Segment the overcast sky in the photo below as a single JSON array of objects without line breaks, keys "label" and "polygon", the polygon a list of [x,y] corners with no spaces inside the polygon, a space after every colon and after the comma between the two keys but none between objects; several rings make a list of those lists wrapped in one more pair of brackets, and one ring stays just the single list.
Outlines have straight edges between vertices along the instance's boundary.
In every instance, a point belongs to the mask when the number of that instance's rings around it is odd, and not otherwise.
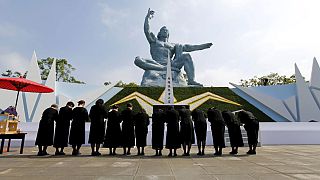
[{"label": "overcast sky", "polygon": [[0,71],[3,72],[7,69],[25,71],[29,63],[34,49],[39,58],[53,57],[58,58],[65,58],[77,69],[73,74],[76,78],[89,84],[102,84],[106,81],[115,82],[119,80],[140,83],[144,71],[133,64],[135,56],[150,58],[149,45],[143,33],[143,24],[145,16],[149,7],[155,11],[154,17],[151,21],[151,30],[156,34],[163,25],[167,26],[170,32],[169,42],[193,44],[211,42],[215,45],[208,49],[191,53],[195,64],[196,80],[207,86],[229,86],[229,81],[238,84],[241,79],[247,79],[256,75],[260,76],[275,72],[291,76],[294,72],[294,62],[300,69],[303,75],[309,80],[313,57],[320,59],[320,1],[314,0],[165,0],[158,1],[142,0],[42,0],[0,0]]}]

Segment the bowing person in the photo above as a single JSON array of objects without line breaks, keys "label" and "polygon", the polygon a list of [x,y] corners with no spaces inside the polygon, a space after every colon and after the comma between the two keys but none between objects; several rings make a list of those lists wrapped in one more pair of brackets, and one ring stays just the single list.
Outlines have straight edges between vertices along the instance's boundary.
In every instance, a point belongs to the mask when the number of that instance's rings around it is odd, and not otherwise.
[{"label": "bowing person", "polygon": [[[173,156],[177,156],[176,150],[180,148],[181,148],[181,142],[179,136],[179,115],[177,111],[171,106],[169,106],[165,113],[165,118],[167,125],[166,145],[166,148],[170,151],[168,155],[169,157]],[[173,153],[172,155],[172,151],[173,149]]]},{"label": "bowing person", "polygon": [[135,141],[134,122],[134,116],[133,107],[131,103],[127,103],[127,108],[121,112],[122,126],[122,138],[123,154],[125,155],[129,155],[131,154],[130,149],[135,146]]},{"label": "bowing person", "polygon": [[197,140],[198,150],[197,156],[198,155],[202,155],[206,154],[204,152],[206,144],[207,126],[207,122],[203,111],[198,109],[196,109],[192,111],[192,119],[194,122],[194,126]]},{"label": "bowing person", "polygon": [[98,99],[95,104],[91,107],[89,115],[91,122],[90,128],[89,139],[88,143],[90,143],[92,152],[91,153],[92,156],[98,156],[102,154],[99,152],[100,144],[102,144],[104,140],[105,132],[105,120],[103,119],[107,118],[108,113],[107,110],[104,105],[104,101],[102,99]]},{"label": "bowing person", "polygon": [[85,122],[89,121],[89,117],[86,108],[84,108],[85,105],[85,101],[84,100],[80,100],[78,103],[78,107],[74,108],[73,111],[73,120],[71,124],[70,134],[69,139],[69,144],[72,145],[73,151],[72,150],[72,155],[79,155],[81,154],[80,151],[79,151],[83,143],[84,145],[85,143]]},{"label": "bowing person", "polygon": [[244,145],[242,137],[241,128],[240,129],[241,124],[239,120],[236,118],[235,114],[228,110],[229,111],[223,111],[222,114],[224,120],[228,129],[229,139],[230,137],[230,143],[232,150],[229,154],[237,154],[238,152],[238,147],[243,147]]},{"label": "bowing person", "polygon": [[190,156],[190,152],[191,146],[195,142],[194,133],[193,123],[191,119],[191,112],[190,110],[185,108],[183,105],[179,111],[180,121],[180,136],[183,147],[184,154],[182,155],[185,156]]},{"label": "bowing person", "polygon": [[162,156],[163,143],[164,135],[164,131],[165,115],[163,110],[161,109],[159,109],[155,111],[152,116],[152,149],[156,150],[156,152],[155,156]]},{"label": "bowing person", "polygon": [[47,108],[43,113],[40,121],[36,139],[35,144],[36,145],[38,145],[38,156],[48,155],[47,151],[47,147],[53,145],[54,127],[54,120],[55,122],[58,118],[58,107],[56,104],[52,104],[51,107]]},{"label": "bowing person", "polygon": [[246,153],[250,155],[255,154],[256,154],[256,149],[258,141],[259,126],[259,122],[255,116],[250,112],[248,111],[243,110],[239,112],[238,111],[238,116],[241,122],[244,123],[244,127],[247,132],[248,142],[249,147],[249,151]]},{"label": "bowing person", "polygon": [[104,147],[110,148],[109,149],[109,155],[116,155],[116,149],[122,145],[121,128],[120,124],[122,121],[120,117],[120,113],[118,111],[118,105],[113,105],[108,113],[108,116],[107,125],[104,143]]},{"label": "bowing person", "polygon": [[144,155],[144,147],[146,146],[147,142],[148,126],[150,123],[149,116],[144,109],[140,109],[142,110],[136,114],[135,117],[135,128],[136,144],[138,152],[137,155]]},{"label": "bowing person", "polygon": [[[59,112],[59,116],[56,120],[56,125],[55,132],[54,143],[53,145],[56,149],[55,155],[65,155],[64,151],[64,147],[68,147],[68,140],[69,136],[70,122],[72,119],[72,108],[74,107],[74,103],[70,101],[71,102],[67,102],[66,106],[60,108]],[[60,147],[60,151],[59,149]]]},{"label": "bowing person", "polygon": [[215,108],[209,108],[208,113],[207,111],[208,119],[208,120],[211,124],[212,135],[215,151],[214,155],[219,156],[223,155],[222,154],[222,149],[225,148],[225,142],[224,138],[225,128],[225,123],[222,116],[221,111]]}]

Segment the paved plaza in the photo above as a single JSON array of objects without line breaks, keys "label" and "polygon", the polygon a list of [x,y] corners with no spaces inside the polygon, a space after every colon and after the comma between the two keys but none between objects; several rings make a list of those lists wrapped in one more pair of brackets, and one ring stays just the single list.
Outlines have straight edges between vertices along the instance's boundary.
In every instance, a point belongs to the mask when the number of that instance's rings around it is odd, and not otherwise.
[{"label": "paved plaza", "polygon": [[[303,145],[289,146],[285,145],[281,146],[269,146],[259,147],[257,151],[257,155],[246,156],[247,148],[240,148],[239,155],[233,156],[228,154],[229,148],[224,149],[224,154],[221,158],[212,156],[213,146],[208,146],[206,152],[206,156],[196,156],[197,149],[194,145],[191,157],[181,157],[182,151],[177,151],[180,156],[171,158],[165,155],[161,157],[157,157],[153,156],[154,152],[149,145],[146,149],[146,156],[136,156],[136,150],[131,151],[133,155],[127,156],[118,155],[114,156],[107,155],[108,151],[104,148],[100,150],[104,155],[97,157],[90,157],[90,147],[85,147],[81,149],[82,155],[75,157],[70,155],[62,156],[55,156],[51,155],[44,157],[38,157],[34,155],[37,153],[36,147],[29,147],[25,148],[23,156],[19,154],[19,148],[13,148],[8,152],[4,152],[0,157],[0,180],[6,180],[17,179],[21,180],[30,179],[53,180],[71,179],[84,179],[88,180],[95,179],[99,180],[110,179],[181,179],[185,180],[190,179],[228,179],[242,180],[259,179],[278,180],[289,179],[320,179],[320,145]],[[54,149],[49,146],[49,153],[53,155]],[[71,148],[67,148],[66,153],[71,154]],[[123,149],[118,149],[116,153],[121,154]],[[164,154],[167,154],[167,150],[164,150]]]}]

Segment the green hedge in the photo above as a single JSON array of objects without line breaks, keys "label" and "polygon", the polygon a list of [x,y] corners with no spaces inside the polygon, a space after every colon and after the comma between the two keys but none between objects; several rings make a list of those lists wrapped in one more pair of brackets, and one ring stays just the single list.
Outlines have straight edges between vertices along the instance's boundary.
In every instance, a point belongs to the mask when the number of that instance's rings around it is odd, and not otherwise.
[{"label": "green hedge", "polygon": [[[210,100],[198,107],[205,112],[211,107],[215,107],[221,110],[229,110],[233,111],[243,109],[250,111],[260,120],[258,121],[266,122],[270,122],[274,121],[269,117],[258,109],[236,94],[233,91],[226,87],[175,87],[174,90],[174,95],[178,102],[186,99],[206,92],[210,92],[230,100],[238,103],[243,106],[238,106],[214,100]],[[159,98],[164,89],[163,87],[126,87],[104,104],[109,107],[110,105],[127,96],[134,92],[138,92],[156,100]],[[140,111],[141,108],[136,100],[128,101],[134,105],[134,111]],[[120,104],[120,110],[123,110],[128,102]]]}]

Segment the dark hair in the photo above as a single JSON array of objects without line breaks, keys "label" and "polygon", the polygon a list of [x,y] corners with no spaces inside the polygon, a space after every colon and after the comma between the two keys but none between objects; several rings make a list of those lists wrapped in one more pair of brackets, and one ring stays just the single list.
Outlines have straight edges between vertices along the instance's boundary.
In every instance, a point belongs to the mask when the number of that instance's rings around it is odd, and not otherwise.
[{"label": "dark hair", "polygon": [[133,107],[133,106],[130,102],[129,104],[128,102],[127,107]]},{"label": "dark hair", "polygon": [[98,105],[103,105],[104,101],[103,99],[98,99],[95,104]]},{"label": "dark hair", "polygon": [[86,104],[85,103],[85,101],[84,100],[80,100],[79,102],[78,100],[78,105]]},{"label": "dark hair", "polygon": [[69,103],[68,101],[66,105],[69,106],[74,107],[75,106],[73,102],[69,101]]},{"label": "dark hair", "polygon": [[112,109],[118,109],[119,107],[119,106],[115,104],[116,105],[112,105],[111,108]]},{"label": "dark hair", "polygon": [[52,104],[51,107],[54,108],[58,108],[58,105],[56,104]]}]

